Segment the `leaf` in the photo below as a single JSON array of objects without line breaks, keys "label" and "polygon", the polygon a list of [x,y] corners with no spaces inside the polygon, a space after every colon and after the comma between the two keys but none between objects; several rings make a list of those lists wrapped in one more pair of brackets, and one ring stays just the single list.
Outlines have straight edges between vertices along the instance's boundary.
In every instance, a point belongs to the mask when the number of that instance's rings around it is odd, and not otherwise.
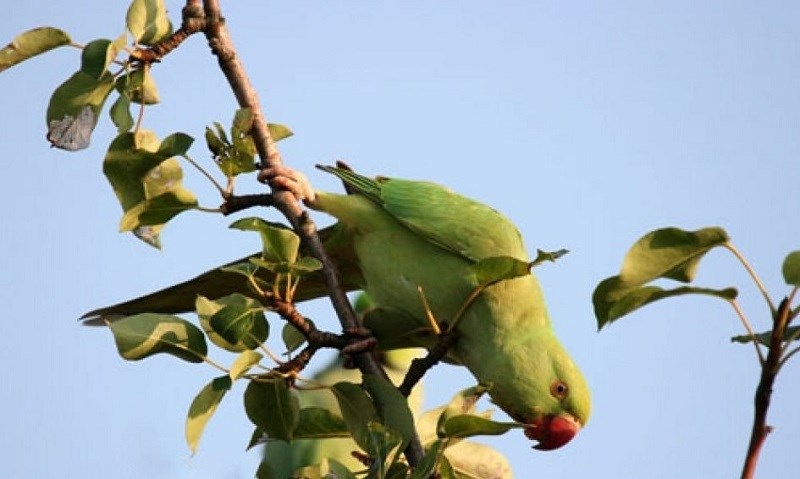
[{"label": "leaf", "polygon": [[445,442],[442,440],[435,440],[428,448],[420,462],[409,479],[428,479],[434,471],[445,446]]},{"label": "leaf", "polygon": [[126,19],[127,27],[133,36],[135,41],[140,44],[151,46],[169,36],[172,31],[172,26],[166,14],[166,10],[163,0],[133,0],[127,12]]},{"label": "leaf", "polygon": [[259,363],[259,362],[263,357],[263,355],[257,352],[251,350],[247,350],[240,353],[240,354],[231,366],[229,371],[229,375],[232,380],[236,380],[248,372],[251,367]]},{"label": "leaf", "polygon": [[785,282],[789,285],[800,287],[800,251],[794,251],[789,253],[785,259],[782,266],[782,271]]},{"label": "leaf", "polygon": [[296,327],[289,323],[286,323],[282,330],[282,339],[286,347],[288,353],[292,353],[306,342],[306,338]]},{"label": "leaf", "polygon": [[103,162],[103,171],[112,186],[124,212],[120,225],[121,231],[136,231],[143,227],[152,226],[157,240],[158,227],[164,224],[178,214],[196,207],[197,201],[193,194],[182,186],[182,170],[179,163],[171,157],[184,154],[192,141],[191,137],[182,133],[174,133],[160,142],[153,132],[145,130],[119,134],[112,142]]},{"label": "leaf", "polygon": [[348,382],[338,382],[331,387],[338,404],[344,420],[356,443],[363,449],[369,451],[369,431],[368,424],[377,419],[377,413],[373,404],[370,398],[364,390],[358,385]]},{"label": "leaf", "polygon": [[[244,330],[235,332],[230,334],[242,334],[237,341],[229,341],[216,329],[212,322],[216,322],[216,327],[225,330],[227,321],[236,322],[236,312],[263,310],[259,302],[253,299],[236,293],[213,301],[199,295],[195,302],[195,307],[201,326],[212,342],[219,347],[232,352],[241,352],[257,348],[267,339],[269,331],[269,325],[263,314],[253,314]],[[216,315],[227,308],[230,308],[221,316]]]},{"label": "leaf", "polygon": [[661,278],[687,283],[693,280],[700,260],[712,248],[725,245],[729,239],[727,234],[722,228],[710,227],[691,232],[673,228],[664,228],[648,233],[637,241],[626,254],[620,275],[607,278],[598,284],[592,298],[599,329],[622,316],[644,305],[660,299],[683,294],[701,294],[714,296],[729,300],[736,297],[737,292],[734,288],[716,289],[693,287],[682,287],[666,290],[656,286],[641,287],[649,282]]},{"label": "leaf", "polygon": [[664,298],[688,294],[699,294],[717,297],[727,300],[734,300],[739,292],[734,288],[716,289],[686,286],[667,290],[657,286],[650,286],[638,288],[629,288],[619,281],[618,277],[612,277],[600,283],[593,294],[593,301],[598,321],[598,329],[645,305]]},{"label": "leaf", "polygon": [[653,231],[640,238],[626,254],[620,274],[623,281],[629,285],[641,285],[658,278],[666,278],[687,283],[692,281],[696,273],[698,263],[707,252],[715,247],[722,246],[729,241],[728,235],[722,228],[710,227],[694,231],[687,231],[676,228],[666,228]]},{"label": "leaf", "polygon": [[266,321],[263,311],[263,307],[257,302],[251,298],[247,298],[239,294],[235,294],[230,296],[232,300],[211,316],[209,323],[213,330],[217,333],[230,344],[236,344],[249,335],[253,328],[256,321]]},{"label": "leaf", "polygon": [[[791,326],[786,328],[782,341],[795,341],[800,339],[800,326]],[[755,339],[763,346],[770,347],[772,338],[772,331],[766,331],[755,335]],[[749,335],[741,335],[732,337],[730,341],[745,344],[753,341],[753,337]]]},{"label": "leaf", "polygon": [[472,387],[464,389],[453,396],[450,401],[442,410],[441,414],[437,418],[436,433],[439,437],[443,437],[446,433],[444,429],[444,423],[451,417],[467,414],[474,414],[476,409],[476,404],[485,393],[489,391],[488,387],[481,385],[477,385]]},{"label": "leaf", "polygon": [[566,249],[562,249],[557,251],[551,252],[546,252],[540,249],[537,249],[537,256],[535,260],[530,263],[530,268],[533,268],[546,261],[553,262],[570,252]]},{"label": "leaf", "polygon": [[112,105],[109,111],[109,114],[114,124],[117,128],[117,133],[123,133],[129,131],[134,125],[134,120],[130,110],[130,102],[124,94],[120,94],[117,99]]},{"label": "leaf", "polygon": [[386,380],[371,374],[364,374],[363,379],[364,387],[371,395],[382,423],[389,428],[402,436],[402,450],[406,445],[416,434],[413,415],[409,407],[406,397],[401,394],[395,386]]},{"label": "leaf", "polygon": [[447,438],[463,438],[481,435],[501,435],[513,428],[523,427],[523,425],[517,423],[499,422],[494,421],[475,415],[466,414],[449,417],[442,425],[442,437]]},{"label": "leaf", "polygon": [[0,50],[0,72],[33,57],[51,50],[60,46],[69,45],[72,41],[67,33],[59,29],[51,27],[39,27],[27,31],[17,36],[8,44]]},{"label": "leaf", "polygon": [[119,354],[126,360],[139,360],[160,353],[167,353],[189,362],[197,363],[202,362],[207,353],[207,347],[204,336],[201,330],[187,321],[177,316],[151,313],[143,313],[123,318],[112,322],[109,326],[113,334]]},{"label": "leaf", "polygon": [[118,78],[115,83],[117,91],[129,98],[132,103],[150,105],[160,103],[160,97],[157,86],[151,72],[150,68],[142,67]]},{"label": "leaf", "polygon": [[512,257],[503,256],[484,258],[472,266],[473,271],[480,286],[487,286],[500,281],[511,279],[529,274],[530,272],[530,264]]},{"label": "leaf", "polygon": [[93,110],[89,105],[85,105],[77,116],[73,117],[69,115],[58,121],[51,121],[47,136],[48,141],[50,141],[52,146],[71,151],[75,151],[89,147],[90,141],[91,133],[96,123],[95,114]]},{"label": "leaf", "polygon": [[391,467],[397,460],[402,449],[403,439],[401,434],[377,422],[371,422],[368,426],[368,434],[367,438],[368,442],[366,450],[370,455],[372,462],[369,467],[367,478],[386,478]]},{"label": "leaf", "polygon": [[98,39],[88,43],[83,49],[81,63],[81,71],[86,74],[98,80],[107,72],[107,68],[117,56],[117,47],[111,40],[105,39]]},{"label": "leaf", "polygon": [[51,96],[47,109],[46,120],[48,131],[47,138],[53,146],[70,151],[75,151],[86,148],[89,144],[91,134],[95,127],[100,110],[110,92],[113,87],[113,77],[107,73],[103,75],[98,79],[79,70],[57,88]]},{"label": "leaf", "polygon": [[293,434],[294,439],[312,439],[343,438],[351,436],[346,423],[342,418],[327,409],[316,407],[307,407],[299,410],[299,419]]},{"label": "leaf", "polygon": [[330,473],[325,479],[357,479],[355,475],[345,466],[340,462],[332,458],[327,458]]},{"label": "leaf", "polygon": [[199,392],[191,403],[187,417],[185,428],[185,432],[186,440],[193,454],[195,453],[204,429],[216,410],[223,397],[231,389],[232,381],[230,376],[226,375],[214,379],[209,383]]},{"label": "leaf", "polygon": [[293,432],[298,423],[300,410],[298,398],[290,390],[283,379],[272,379],[268,380],[251,380],[244,394],[245,410],[249,419],[270,438],[290,442],[293,438]]},{"label": "leaf", "polygon": [[270,263],[286,263],[291,264],[296,262],[300,243],[300,237],[290,229],[281,224],[268,222],[260,218],[254,217],[248,217],[236,221],[230,225],[230,228],[237,229],[244,231],[256,231],[260,233],[263,246],[263,259]]},{"label": "leaf", "polygon": [[513,472],[507,459],[498,451],[488,446],[469,441],[462,441],[452,447],[448,447],[445,454],[448,465],[458,479],[482,479],[486,478],[501,479],[513,479]]},{"label": "leaf", "polygon": [[294,133],[285,125],[273,123],[268,123],[268,129],[273,140],[277,142],[294,135]]}]

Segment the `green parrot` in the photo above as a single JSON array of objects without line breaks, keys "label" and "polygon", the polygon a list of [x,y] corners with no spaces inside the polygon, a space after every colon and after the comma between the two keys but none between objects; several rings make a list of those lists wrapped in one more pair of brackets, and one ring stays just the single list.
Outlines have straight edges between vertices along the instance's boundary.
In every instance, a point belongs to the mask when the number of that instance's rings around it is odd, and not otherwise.
[{"label": "green parrot", "polygon": [[[456,342],[444,359],[465,366],[481,384],[488,385],[490,399],[513,419],[525,425],[525,436],[538,442],[536,450],[555,450],[570,441],[588,421],[591,407],[590,394],[586,380],[556,336],[551,325],[540,286],[532,273],[487,286],[464,312],[459,312],[478,285],[473,265],[482,259],[504,256],[530,262],[520,234],[511,221],[497,211],[432,182],[380,177],[371,179],[341,167],[319,167],[343,180],[347,195],[312,190],[304,176],[282,166],[266,172],[273,186],[290,190],[310,208],[333,215],[339,222],[319,232],[326,250],[339,269],[343,285],[348,290],[364,289],[377,305],[364,319],[383,350],[410,347],[431,347],[436,338],[431,329],[431,318],[443,325],[457,317]],[[213,299],[235,292],[250,293],[247,284],[238,275],[215,269],[179,285],[133,300],[86,313],[84,319],[150,312],[173,313],[192,311],[197,293]],[[328,294],[319,275],[303,279],[294,298],[297,302]]]}]

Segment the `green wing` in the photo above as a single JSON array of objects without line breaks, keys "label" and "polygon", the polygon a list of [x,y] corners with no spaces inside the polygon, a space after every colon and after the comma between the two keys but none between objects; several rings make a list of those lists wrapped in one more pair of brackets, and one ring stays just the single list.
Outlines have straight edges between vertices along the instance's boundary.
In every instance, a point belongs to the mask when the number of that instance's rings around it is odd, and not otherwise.
[{"label": "green wing", "polygon": [[379,177],[371,179],[345,169],[326,166],[318,167],[340,178],[355,191],[371,199],[416,233],[437,245],[474,261],[495,256],[510,256],[527,261],[528,256],[519,232],[511,221],[493,208],[458,194],[443,186],[430,182]]}]

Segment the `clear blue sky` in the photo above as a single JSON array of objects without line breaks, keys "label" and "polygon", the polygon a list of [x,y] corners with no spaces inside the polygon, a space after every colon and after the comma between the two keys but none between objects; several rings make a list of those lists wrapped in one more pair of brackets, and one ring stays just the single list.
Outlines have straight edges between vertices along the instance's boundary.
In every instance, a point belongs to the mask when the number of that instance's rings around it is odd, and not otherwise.
[{"label": "clear blue sky", "polygon": [[[725,478],[738,476],[749,433],[758,371],[753,349],[728,342],[743,330],[728,304],[706,298],[673,299],[645,309],[597,334],[590,298],[597,282],[617,272],[626,249],[645,231],[670,225],[693,229],[714,224],[725,227],[776,297],[786,293],[779,269],[786,252],[799,249],[800,163],[800,12],[795,2],[369,2],[271,2],[223,1],[230,29],[271,120],[289,124],[297,134],[280,146],[288,163],[307,172],[318,187],[339,188],[334,180],[312,170],[312,164],[344,159],[365,173],[435,180],[502,210],[518,224],[530,250],[570,248],[563,261],[537,269],[557,330],[588,377],[594,393],[594,415],[586,430],[569,446],[550,453],[534,452],[520,432],[485,441],[507,453],[519,478]],[[0,280],[5,306],[1,323],[0,456],[4,477],[247,478],[253,473],[259,454],[243,452],[251,431],[236,390],[220,408],[194,458],[183,442],[183,421],[191,398],[216,371],[161,356],[135,364],[118,358],[109,331],[79,326],[75,319],[86,310],[161,287],[258,248],[256,237],[227,229],[230,219],[199,213],[184,214],[164,231],[162,253],[116,231],[121,211],[100,167],[112,130],[107,122],[97,130],[91,148],[73,155],[48,148],[43,117],[50,92],[78,67],[78,51],[63,49],[0,74],[0,143],[4,148]],[[146,125],[163,137],[178,128],[200,139],[191,154],[206,161],[202,139],[204,125],[231,119],[235,103],[200,35],[154,69],[164,104],[148,111]],[[13,14],[0,16],[2,44],[29,27],[60,26],[80,42],[121,34],[127,2],[31,2],[17,2]],[[769,422],[777,427],[763,450],[759,477],[787,477],[795,468],[800,438],[798,360],[778,380]],[[712,287],[739,286],[742,305],[757,329],[765,329],[767,309],[731,255],[714,251],[701,266],[698,283]],[[434,406],[472,382],[466,373],[444,365],[429,377],[427,405]],[[220,202],[203,177],[187,170],[186,182],[208,207]],[[305,313],[333,329],[334,318],[323,302],[306,308]],[[169,1],[176,23],[182,3]],[[258,191],[255,183],[244,181],[240,191]]]}]

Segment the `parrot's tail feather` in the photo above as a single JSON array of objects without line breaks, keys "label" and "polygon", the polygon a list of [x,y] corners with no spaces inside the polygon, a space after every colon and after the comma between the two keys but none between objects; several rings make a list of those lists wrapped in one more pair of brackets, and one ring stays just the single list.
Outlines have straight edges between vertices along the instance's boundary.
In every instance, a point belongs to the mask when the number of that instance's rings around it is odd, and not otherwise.
[{"label": "parrot's tail feather", "polygon": [[342,180],[345,184],[345,188],[348,193],[354,193],[361,194],[373,201],[380,204],[381,202],[381,187],[380,182],[356,173],[351,170],[345,165],[346,168],[324,165],[316,165],[317,169],[333,174]]}]

